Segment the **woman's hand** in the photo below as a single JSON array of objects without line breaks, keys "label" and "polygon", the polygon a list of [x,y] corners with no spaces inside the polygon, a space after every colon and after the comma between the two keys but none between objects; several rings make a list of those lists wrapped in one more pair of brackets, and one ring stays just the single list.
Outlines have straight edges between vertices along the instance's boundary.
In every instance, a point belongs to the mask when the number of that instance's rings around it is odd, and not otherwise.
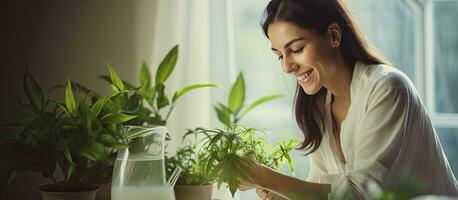
[{"label": "woman's hand", "polygon": [[252,180],[245,180],[242,182],[244,186],[248,186],[252,188],[253,189],[258,186],[259,186],[262,181],[264,180],[265,176],[267,176],[266,172],[268,167],[260,163],[260,162],[253,158],[244,158],[241,163],[244,171],[248,174],[251,179]]},{"label": "woman's hand", "polygon": [[257,195],[263,200],[287,200],[287,199],[283,197],[276,194],[275,193],[265,189],[261,188],[257,188],[256,191]]}]

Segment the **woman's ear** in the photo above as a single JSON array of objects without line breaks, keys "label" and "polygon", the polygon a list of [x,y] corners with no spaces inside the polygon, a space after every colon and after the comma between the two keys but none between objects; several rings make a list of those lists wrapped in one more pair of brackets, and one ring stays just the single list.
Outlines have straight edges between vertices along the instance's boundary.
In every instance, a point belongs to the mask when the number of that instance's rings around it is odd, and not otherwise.
[{"label": "woman's ear", "polygon": [[333,23],[328,26],[327,33],[331,47],[336,48],[340,46],[342,35],[341,36],[341,31],[340,27],[337,23]]}]

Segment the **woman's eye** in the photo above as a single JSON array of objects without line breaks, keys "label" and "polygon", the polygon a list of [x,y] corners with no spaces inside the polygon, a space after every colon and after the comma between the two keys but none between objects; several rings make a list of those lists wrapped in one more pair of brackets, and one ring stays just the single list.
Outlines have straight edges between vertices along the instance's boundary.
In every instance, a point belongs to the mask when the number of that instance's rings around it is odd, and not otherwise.
[{"label": "woman's eye", "polygon": [[301,52],[304,48],[305,47],[302,47],[296,50],[292,50],[293,53],[297,53]]},{"label": "woman's eye", "polygon": [[283,56],[278,56],[278,60],[282,60],[283,58]]}]

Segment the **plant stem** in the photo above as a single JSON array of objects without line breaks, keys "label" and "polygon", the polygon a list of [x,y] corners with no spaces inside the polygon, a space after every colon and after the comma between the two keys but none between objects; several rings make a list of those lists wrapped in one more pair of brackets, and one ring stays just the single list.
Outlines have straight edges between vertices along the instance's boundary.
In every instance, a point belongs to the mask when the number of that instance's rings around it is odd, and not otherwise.
[{"label": "plant stem", "polygon": [[171,113],[174,108],[174,104],[171,104],[170,109],[169,109],[165,119],[165,121],[168,121],[168,119]]}]

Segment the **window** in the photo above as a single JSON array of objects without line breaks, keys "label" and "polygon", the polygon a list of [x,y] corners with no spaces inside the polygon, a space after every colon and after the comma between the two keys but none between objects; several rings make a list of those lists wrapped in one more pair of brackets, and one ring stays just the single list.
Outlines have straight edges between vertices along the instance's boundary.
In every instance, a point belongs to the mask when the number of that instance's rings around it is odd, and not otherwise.
[{"label": "window", "polygon": [[[349,7],[365,35],[381,54],[409,76],[415,84],[422,99],[430,113],[438,135],[455,175],[458,176],[458,134],[458,81],[458,22],[458,0],[347,0]],[[287,138],[295,135],[301,138],[301,134],[294,121],[292,109],[292,103],[294,96],[295,80],[282,72],[280,64],[270,50],[270,42],[264,37],[259,23],[262,12],[269,0],[248,1],[240,0],[232,0],[231,16],[233,21],[233,46],[235,67],[245,73],[247,88],[247,100],[251,101],[262,96],[275,93],[281,93],[285,95],[283,99],[275,101],[258,108],[245,119],[245,123],[252,125],[258,125],[269,129],[269,136],[272,141],[282,138]],[[298,152],[293,157],[297,169],[295,176],[302,179],[306,179],[308,172],[308,160]],[[256,195],[254,191],[239,194],[238,199],[254,199]]]}]

